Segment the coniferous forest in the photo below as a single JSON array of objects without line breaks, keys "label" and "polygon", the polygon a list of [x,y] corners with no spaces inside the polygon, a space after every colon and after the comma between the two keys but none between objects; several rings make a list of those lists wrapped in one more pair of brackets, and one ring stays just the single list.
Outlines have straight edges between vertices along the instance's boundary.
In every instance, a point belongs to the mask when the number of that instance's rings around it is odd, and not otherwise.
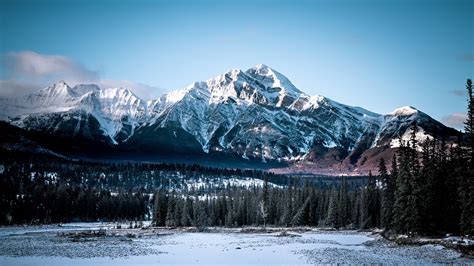
[{"label": "coniferous forest", "polygon": [[[380,160],[377,173],[371,173],[366,177],[331,177],[329,183],[327,178],[307,178],[277,175],[257,170],[225,169],[179,164],[123,163],[74,161],[65,159],[2,150],[2,167],[0,175],[0,224],[57,223],[75,221],[126,221],[151,219],[154,225],[171,227],[188,226],[202,227],[213,226],[239,227],[244,226],[311,226],[356,229],[382,228],[397,233],[413,235],[434,235],[447,233],[474,234],[474,131],[472,81],[467,80],[468,114],[464,134],[460,134],[456,143],[433,139],[420,140],[416,138],[418,127],[416,123],[412,124],[410,140],[405,141],[400,137],[400,146],[395,156],[389,161]],[[222,180],[250,178],[261,181],[248,186],[233,185]],[[193,182],[200,186],[192,186]]]}]

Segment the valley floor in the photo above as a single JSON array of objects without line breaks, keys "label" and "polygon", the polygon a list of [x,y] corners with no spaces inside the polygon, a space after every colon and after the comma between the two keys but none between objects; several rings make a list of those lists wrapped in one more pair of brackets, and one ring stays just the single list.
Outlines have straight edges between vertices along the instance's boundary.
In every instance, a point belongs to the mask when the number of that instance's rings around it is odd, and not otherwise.
[{"label": "valley floor", "polygon": [[194,229],[163,229],[159,228],[139,229],[114,229],[112,225],[105,225],[97,223],[79,223],[60,226],[18,227],[0,227],[0,265],[6,266],[11,265],[147,265],[199,264],[206,265],[212,264],[301,265],[345,263],[355,264],[372,263],[397,264],[432,264],[445,263],[474,264],[474,260],[464,257],[458,252],[446,249],[438,245],[408,246],[399,246],[374,234],[352,231],[323,231],[315,229],[287,230],[275,228],[263,231],[256,228],[236,229],[214,229],[204,232],[198,232]]}]

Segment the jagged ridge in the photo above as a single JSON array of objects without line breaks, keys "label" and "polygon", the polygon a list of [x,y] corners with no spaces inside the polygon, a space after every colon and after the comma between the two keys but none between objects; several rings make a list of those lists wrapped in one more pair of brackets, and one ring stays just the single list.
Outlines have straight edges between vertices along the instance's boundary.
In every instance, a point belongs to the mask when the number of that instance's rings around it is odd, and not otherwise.
[{"label": "jagged ridge", "polygon": [[383,147],[397,147],[396,141],[400,135],[405,136],[411,124],[416,120],[421,128],[420,138],[431,137],[437,134],[453,135],[455,130],[449,130],[440,123],[412,107],[402,107],[386,115],[377,114],[361,108],[344,105],[322,96],[310,96],[297,89],[285,76],[265,65],[259,65],[246,71],[234,69],[206,81],[196,82],[183,89],[168,93],[155,100],[144,101],[125,88],[100,88],[94,84],[70,87],[63,81],[29,95],[14,99],[2,99],[1,118],[17,126],[73,137],[79,136],[137,150],[141,147],[160,153],[160,147],[149,144],[159,138],[155,145],[162,145],[167,142],[186,143],[186,149],[194,149],[209,154],[222,153],[235,155],[245,159],[252,158],[262,161],[303,161],[324,162],[328,165],[342,161],[355,165],[368,150]]}]

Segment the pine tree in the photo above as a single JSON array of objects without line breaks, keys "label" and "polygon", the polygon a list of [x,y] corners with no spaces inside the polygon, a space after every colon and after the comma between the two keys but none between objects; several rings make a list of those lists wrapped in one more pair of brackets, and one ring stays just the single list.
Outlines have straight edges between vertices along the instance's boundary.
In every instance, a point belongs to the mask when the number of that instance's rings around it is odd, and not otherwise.
[{"label": "pine tree", "polygon": [[469,149],[469,153],[468,158],[471,164],[474,158],[474,106],[472,86],[472,81],[471,79],[467,79],[466,87],[468,94],[468,103],[467,118],[464,124],[465,125],[464,129],[467,136],[467,145]]},{"label": "pine tree", "polygon": [[409,202],[408,206],[410,210],[410,214],[409,214],[412,225],[411,231],[420,233],[419,232],[423,231],[422,220],[423,207],[425,199],[425,192],[424,188],[426,184],[422,179],[420,175],[420,165],[418,153],[418,146],[417,133],[419,132],[419,128],[415,119],[412,125],[412,132],[410,138],[410,146],[408,147],[409,155],[409,161],[411,176],[410,180],[411,186],[412,191],[409,197]]},{"label": "pine tree", "polygon": [[293,195],[291,187],[291,185],[289,185],[286,191],[285,195],[285,202],[284,207],[283,214],[281,217],[281,224],[284,226],[289,226],[290,223],[293,215],[293,207],[292,209],[293,204],[292,203],[293,199]]},{"label": "pine tree", "polygon": [[156,192],[155,197],[154,208],[153,219],[152,223],[156,226],[163,226],[165,225],[166,215],[166,211],[167,201],[165,195],[163,191],[160,190]]},{"label": "pine tree", "polygon": [[320,216],[318,210],[318,205],[319,201],[318,198],[319,194],[316,194],[315,190],[313,188],[311,191],[310,197],[311,199],[309,205],[308,222],[310,226],[318,226],[320,218]]},{"label": "pine tree", "polygon": [[[194,212],[196,217],[195,219],[195,223],[194,223],[199,229],[203,229],[209,225],[207,202],[208,204],[207,200],[201,201],[197,200],[194,204],[195,208]],[[229,226],[234,226],[235,222],[234,221],[235,217],[230,217]]]},{"label": "pine tree", "polygon": [[175,212],[180,211],[176,209],[176,198],[174,194],[173,195],[172,194],[168,200],[168,203],[166,216],[165,225],[168,227],[173,227],[177,226],[177,224],[175,218]]},{"label": "pine tree", "polygon": [[419,160],[418,155],[418,146],[417,133],[419,132],[419,128],[416,120],[414,120],[412,124],[411,133],[409,144],[410,144],[408,148],[410,159],[409,157],[410,169],[411,171],[413,176],[418,176],[420,168]]},{"label": "pine tree", "polygon": [[348,195],[347,178],[345,177],[341,177],[341,184],[339,192],[338,209],[338,226],[347,226],[350,222],[350,204]]},{"label": "pine tree", "polygon": [[361,206],[363,202],[363,191],[365,190],[359,190],[354,193],[352,212],[352,219],[354,226],[354,228],[363,228],[361,227],[362,213],[362,206]]},{"label": "pine tree", "polygon": [[472,86],[472,79],[467,80],[466,88],[468,92],[468,104],[467,119],[465,123],[465,133],[467,136],[467,144],[468,150],[467,161],[468,165],[465,169],[464,177],[461,178],[460,189],[461,216],[460,221],[461,232],[470,234],[474,233],[474,160],[474,106]]},{"label": "pine tree", "polygon": [[407,233],[413,228],[413,224],[410,219],[410,216],[412,211],[410,207],[410,198],[412,194],[411,181],[410,183],[411,175],[409,162],[409,158],[408,147],[405,146],[403,141],[400,140],[399,157],[399,167],[396,168],[398,173],[396,183],[395,199],[394,210],[394,227],[397,232],[402,233]]},{"label": "pine tree", "polygon": [[438,175],[436,172],[436,167],[434,153],[432,149],[431,141],[428,138],[422,145],[422,166],[420,174],[420,178],[422,185],[423,204],[421,209],[420,214],[422,218],[421,223],[421,227],[422,231],[427,232],[434,232],[438,222],[437,218],[441,204],[438,199],[439,199],[439,190],[438,192],[439,182]]},{"label": "pine tree", "polygon": [[308,209],[309,203],[311,199],[309,196],[300,207],[294,216],[291,222],[292,226],[304,225],[305,223],[304,218],[306,214]]},{"label": "pine tree", "polygon": [[396,181],[398,174],[398,166],[397,157],[395,153],[392,159],[391,174],[392,183],[396,185]]},{"label": "pine tree", "polygon": [[262,198],[259,205],[259,212],[261,216],[262,216],[264,229],[266,228],[266,220],[268,216],[268,178],[266,175],[264,182],[262,193]]},{"label": "pine tree", "polygon": [[[448,159],[447,158],[445,165],[445,169],[443,172],[444,179],[440,174],[436,174],[439,185],[435,189],[436,195],[443,195],[443,197],[434,197],[442,202],[439,204],[442,208],[441,215],[436,221],[435,227],[438,231],[458,233],[460,230],[461,206],[460,202],[450,200],[455,198],[459,199],[459,183],[461,175],[465,175],[466,171],[461,169],[464,167],[461,165],[466,165],[463,161],[461,157],[457,157],[457,153],[451,143]],[[440,224],[439,221],[443,221]]]},{"label": "pine tree", "polygon": [[189,212],[189,205],[191,205],[192,204],[188,196],[183,202],[180,216],[181,220],[180,222],[181,226],[190,226],[191,224],[191,220]]},{"label": "pine tree", "polygon": [[[382,210],[381,219],[382,227],[389,229],[392,227],[392,217],[393,219],[392,211],[394,203],[394,195],[395,189],[394,182],[394,178],[388,174],[385,161],[382,157],[379,162],[379,174],[382,184]],[[396,160],[395,156],[393,160]],[[396,169],[396,165],[394,168]]]},{"label": "pine tree", "polygon": [[334,187],[331,191],[330,196],[328,208],[326,221],[326,225],[336,228],[338,228],[338,193]]},{"label": "pine tree", "polygon": [[367,190],[366,197],[366,207],[365,205],[367,215],[367,219],[364,228],[369,228],[378,227],[379,223],[379,214],[380,214],[378,206],[378,198],[377,193],[376,180],[371,171],[369,171],[369,173],[367,187],[366,192]]}]

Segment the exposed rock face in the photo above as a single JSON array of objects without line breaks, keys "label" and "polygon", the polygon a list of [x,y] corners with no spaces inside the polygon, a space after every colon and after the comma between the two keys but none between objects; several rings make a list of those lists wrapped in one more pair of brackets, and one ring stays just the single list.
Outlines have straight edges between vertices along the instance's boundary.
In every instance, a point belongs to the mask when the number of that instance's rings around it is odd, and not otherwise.
[{"label": "exposed rock face", "polygon": [[95,85],[78,85],[71,88],[63,81],[23,97],[12,99],[1,99],[0,117],[19,127],[43,132],[73,141],[79,139],[103,144],[124,153],[169,156],[184,154],[189,155],[217,157],[223,155],[244,160],[285,162],[328,172],[358,171],[365,172],[373,167],[374,161],[381,157],[389,157],[398,146],[399,136],[406,140],[409,136],[411,126],[415,120],[421,129],[417,136],[422,140],[432,137],[450,139],[458,133],[412,107],[402,107],[386,115],[377,114],[358,107],[353,107],[341,104],[322,96],[310,96],[297,89],[285,76],[265,65],[259,65],[246,71],[232,70],[203,82],[196,82],[181,90],[170,92],[155,100],[143,101],[125,88],[100,88]]}]

